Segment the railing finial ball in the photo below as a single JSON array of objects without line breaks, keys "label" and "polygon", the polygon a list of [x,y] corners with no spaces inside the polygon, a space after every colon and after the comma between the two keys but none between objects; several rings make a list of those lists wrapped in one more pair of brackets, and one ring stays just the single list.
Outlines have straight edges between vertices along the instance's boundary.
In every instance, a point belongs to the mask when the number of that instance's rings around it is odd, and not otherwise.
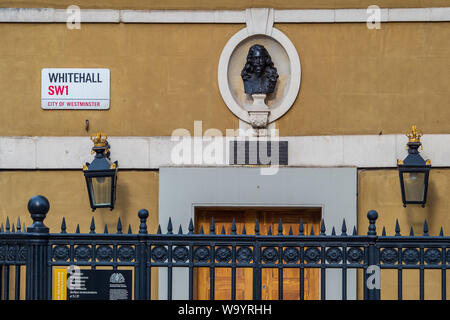
[{"label": "railing finial ball", "polygon": [[370,210],[367,214],[368,219],[371,220],[377,220],[378,216],[378,215],[377,211],[373,210]]},{"label": "railing finial ball", "polygon": [[36,195],[29,200],[28,205],[28,210],[34,222],[35,221],[43,221],[45,218],[50,208],[50,204],[47,198],[43,196],[39,195]]},{"label": "railing finial ball", "polygon": [[138,217],[142,220],[146,220],[148,218],[149,214],[148,210],[144,209],[142,209],[138,211]]}]

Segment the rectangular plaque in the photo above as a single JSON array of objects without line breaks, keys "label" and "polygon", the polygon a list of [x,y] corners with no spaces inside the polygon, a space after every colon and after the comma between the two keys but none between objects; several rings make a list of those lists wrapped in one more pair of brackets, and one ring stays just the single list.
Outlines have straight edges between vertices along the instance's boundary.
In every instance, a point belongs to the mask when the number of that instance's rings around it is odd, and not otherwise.
[{"label": "rectangular plaque", "polygon": [[41,108],[48,110],[98,110],[109,109],[110,105],[110,70],[102,68],[44,68],[41,72]]},{"label": "rectangular plaque", "polygon": [[288,141],[268,141],[239,140],[230,142],[230,164],[255,165],[288,165]]},{"label": "rectangular plaque", "polygon": [[55,269],[53,280],[53,300],[131,300],[132,296],[132,270],[85,270],[74,267],[70,267],[67,269]]}]

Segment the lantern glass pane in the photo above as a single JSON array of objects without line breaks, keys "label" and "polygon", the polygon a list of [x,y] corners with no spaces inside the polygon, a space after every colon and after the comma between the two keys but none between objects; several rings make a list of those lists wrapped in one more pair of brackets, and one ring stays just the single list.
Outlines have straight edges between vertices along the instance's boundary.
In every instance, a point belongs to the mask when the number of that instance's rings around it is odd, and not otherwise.
[{"label": "lantern glass pane", "polygon": [[424,196],[425,182],[425,172],[404,172],[403,175],[404,180],[405,196],[405,201],[423,201]]},{"label": "lantern glass pane", "polygon": [[92,177],[91,180],[91,191],[93,198],[94,205],[110,205],[111,203],[111,195],[112,181],[112,177],[110,176],[108,177]]}]

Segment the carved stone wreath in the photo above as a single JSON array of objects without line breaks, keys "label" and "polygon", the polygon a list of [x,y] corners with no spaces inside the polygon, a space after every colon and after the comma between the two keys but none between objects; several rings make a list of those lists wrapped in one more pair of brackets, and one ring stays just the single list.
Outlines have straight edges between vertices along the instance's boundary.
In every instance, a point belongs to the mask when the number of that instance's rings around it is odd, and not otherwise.
[{"label": "carved stone wreath", "polygon": [[98,246],[96,250],[96,256],[97,260],[104,262],[111,261],[113,257],[113,251],[112,247],[108,246]]},{"label": "carved stone wreath", "polygon": [[54,247],[53,246],[52,259],[56,261],[66,261],[69,259],[69,255],[70,251],[68,246],[62,245],[58,245]]},{"label": "carved stone wreath", "polygon": [[197,247],[194,252],[194,257],[196,261],[201,262],[208,262],[210,259],[211,253],[210,255],[210,250],[208,247],[204,246],[199,246],[201,247]]},{"label": "carved stone wreath", "polygon": [[273,247],[266,247],[262,252],[262,260],[266,263],[275,263],[278,259],[278,250]]},{"label": "carved stone wreath", "polygon": [[403,261],[407,264],[417,264],[419,261],[420,260],[419,255],[419,251],[416,249],[408,248],[410,249],[405,249],[402,254],[403,256]]},{"label": "carved stone wreath", "polygon": [[151,254],[152,259],[156,262],[164,262],[167,260],[168,256],[168,251],[166,247],[162,246],[157,246],[152,249]]},{"label": "carved stone wreath", "polygon": [[118,259],[121,261],[129,262],[135,259],[135,249],[131,246],[120,246],[118,250]]},{"label": "carved stone wreath", "polygon": [[398,255],[397,250],[393,248],[386,248],[381,251],[381,261],[385,264],[393,264],[397,261]]},{"label": "carved stone wreath", "polygon": [[441,262],[442,258],[441,251],[435,248],[429,248],[431,249],[427,249],[424,254],[424,259],[427,264],[438,264]]},{"label": "carved stone wreath", "polygon": [[359,248],[352,247],[347,250],[347,260],[349,263],[353,263],[357,264],[361,263],[364,257],[364,255],[363,251]]},{"label": "carved stone wreath", "polygon": [[299,253],[298,249],[294,248],[286,248],[283,252],[283,260],[287,263],[295,263],[298,261],[299,257]]},{"label": "carved stone wreath", "polygon": [[319,262],[320,258],[320,250],[316,248],[309,248],[305,250],[305,260],[309,263],[315,263]]},{"label": "carved stone wreath", "polygon": [[186,262],[188,259],[189,251],[187,247],[182,246],[178,246],[174,248],[172,253],[173,257],[173,259],[177,262]]},{"label": "carved stone wreath", "polygon": [[330,263],[339,263],[342,261],[343,257],[343,253],[341,249],[336,247],[332,247],[327,249],[325,254],[326,256],[326,260]]},{"label": "carved stone wreath", "polygon": [[248,247],[240,247],[237,251],[237,261],[240,263],[248,263],[252,261],[253,259],[253,254],[252,250]]},{"label": "carved stone wreath", "polygon": [[75,259],[78,261],[87,261],[91,259],[92,257],[92,251],[90,247],[86,245],[80,245],[75,248]]},{"label": "carved stone wreath", "polygon": [[228,263],[231,259],[232,254],[230,248],[226,247],[220,247],[216,249],[215,253],[215,257],[218,262]]}]

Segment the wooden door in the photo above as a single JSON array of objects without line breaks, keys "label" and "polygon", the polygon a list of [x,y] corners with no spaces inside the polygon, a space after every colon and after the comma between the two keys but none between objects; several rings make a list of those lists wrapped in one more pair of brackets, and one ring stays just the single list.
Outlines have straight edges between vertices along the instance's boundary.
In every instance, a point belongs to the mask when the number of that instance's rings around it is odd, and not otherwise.
[{"label": "wooden door", "polygon": [[[214,217],[216,233],[220,233],[223,227],[226,233],[230,235],[232,221],[235,217],[237,233],[241,234],[245,225],[247,234],[254,234],[255,222],[257,218],[260,226],[260,234],[267,234],[270,226],[273,235],[278,233],[278,225],[281,218],[283,225],[283,234],[288,234],[291,227],[294,234],[298,234],[299,222],[302,218],[305,232],[307,235],[313,226],[316,235],[319,231],[321,208],[269,208],[241,207],[237,208],[209,207],[200,207],[195,210],[195,224],[196,234],[203,225],[204,233],[209,233],[211,217]],[[253,295],[253,270],[249,268],[236,268],[236,300],[251,300]],[[300,298],[300,273],[298,268],[283,268],[283,300],[295,300]],[[262,300],[275,300],[279,299],[278,290],[278,268],[262,268]],[[231,300],[231,268],[215,268],[215,290],[214,294],[216,300]],[[196,268],[195,275],[195,299],[206,300],[210,298],[210,268]],[[304,275],[304,299],[311,300],[319,298],[319,269],[305,269]]]}]

